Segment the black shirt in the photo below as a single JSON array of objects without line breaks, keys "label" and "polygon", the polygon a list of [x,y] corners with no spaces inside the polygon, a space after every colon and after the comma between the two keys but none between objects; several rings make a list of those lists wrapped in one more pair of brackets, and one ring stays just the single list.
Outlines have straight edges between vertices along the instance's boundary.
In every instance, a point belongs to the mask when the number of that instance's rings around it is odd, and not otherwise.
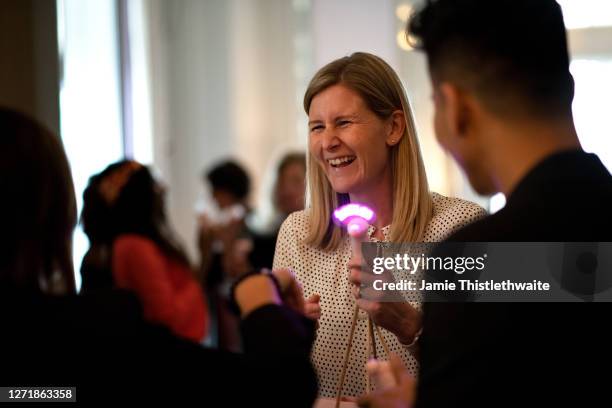
[{"label": "black shirt", "polygon": [[[548,406],[576,404],[588,407],[596,402],[603,406],[609,405],[612,398],[607,388],[612,378],[612,335],[608,328],[612,313],[612,307],[606,303],[426,303],[424,308],[423,331],[421,338],[421,367],[417,403],[418,407],[458,406],[532,406],[540,402]],[[520,182],[507,200],[506,206],[497,213],[474,223],[451,236],[448,241],[478,242],[531,241],[612,241],[612,218],[609,213],[612,202],[612,178],[597,156],[579,151],[567,151],[550,156],[533,168]]]},{"label": "black shirt", "polygon": [[194,406],[311,406],[316,396],[316,378],[308,358],[314,337],[314,326],[311,321],[283,306],[267,305],[252,312],[241,324],[246,353],[238,354],[204,348],[197,344],[176,338],[167,329],[144,322],[137,300],[131,294],[119,291],[105,292],[99,291],[92,295],[55,297],[0,288],[0,318],[4,326],[0,338],[0,386],[76,386],[77,402],[103,401],[117,403],[128,401],[193,401]]}]

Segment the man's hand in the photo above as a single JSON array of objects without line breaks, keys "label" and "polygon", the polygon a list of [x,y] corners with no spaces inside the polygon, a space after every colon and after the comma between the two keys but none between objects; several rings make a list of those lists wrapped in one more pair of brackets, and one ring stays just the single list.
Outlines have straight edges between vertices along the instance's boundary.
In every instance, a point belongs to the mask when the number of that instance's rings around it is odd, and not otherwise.
[{"label": "man's hand", "polygon": [[[305,304],[301,286],[294,276],[293,272],[288,267],[271,271],[263,269],[262,274],[258,274],[248,277],[238,284],[235,290],[235,299],[239,306],[243,317],[259,307],[268,304],[284,304],[299,313],[304,314]],[[274,276],[278,282],[281,294],[279,294],[271,278],[265,274],[270,274]]]},{"label": "man's hand", "polygon": [[369,372],[372,378],[374,383],[382,384],[385,383],[384,377],[390,374],[382,371],[390,370],[395,382],[394,386],[379,389],[372,392],[359,398],[357,402],[360,407],[375,408],[410,408],[414,405],[416,394],[416,382],[414,377],[410,375],[399,356],[391,352],[389,365],[374,365],[375,369]]},{"label": "man's hand", "polygon": [[288,268],[280,268],[272,271],[271,273],[275,276],[279,283],[283,302],[288,306],[299,313],[305,314],[305,303],[302,288],[298,281],[296,280],[293,272]]}]

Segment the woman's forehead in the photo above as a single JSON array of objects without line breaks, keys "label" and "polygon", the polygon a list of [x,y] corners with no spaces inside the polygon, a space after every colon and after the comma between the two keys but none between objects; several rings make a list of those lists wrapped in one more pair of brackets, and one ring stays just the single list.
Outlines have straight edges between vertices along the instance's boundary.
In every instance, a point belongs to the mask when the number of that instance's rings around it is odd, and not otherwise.
[{"label": "woman's forehead", "polygon": [[355,91],[343,85],[339,84],[330,87],[322,91],[315,96],[312,101],[309,112],[309,117],[313,117],[318,115],[333,116],[354,115],[366,108],[366,104],[360,95]]}]

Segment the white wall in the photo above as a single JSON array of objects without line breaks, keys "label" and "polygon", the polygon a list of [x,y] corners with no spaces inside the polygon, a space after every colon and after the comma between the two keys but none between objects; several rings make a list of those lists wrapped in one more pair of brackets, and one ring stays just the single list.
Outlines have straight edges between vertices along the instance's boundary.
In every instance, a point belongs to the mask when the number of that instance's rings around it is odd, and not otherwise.
[{"label": "white wall", "polygon": [[314,58],[316,68],[318,68],[333,60],[357,51],[366,51],[377,55],[384,59],[393,67],[397,69],[397,53],[395,45],[394,14],[395,0],[312,0],[313,20]]},{"label": "white wall", "polygon": [[[191,0],[170,1],[148,0],[149,9],[154,133],[155,137],[154,160],[169,184],[169,211],[171,219],[191,255],[195,257],[195,204],[202,191],[201,172],[222,157],[235,156],[248,168],[258,191],[265,173],[271,170],[272,158],[278,157],[281,151],[307,145],[307,119],[302,107],[303,94],[308,82],[317,69],[330,61],[357,51],[366,51],[379,55],[400,73],[409,86],[409,98],[419,106],[415,111],[422,145],[433,190],[468,195],[460,188],[453,190],[450,185],[462,185],[459,172],[437,146],[431,128],[431,103],[423,57],[401,51],[396,42],[397,29],[401,24],[395,14],[396,0],[213,0],[209,1]],[[449,167],[460,183],[448,183]]]},{"label": "white wall", "polygon": [[171,220],[191,256],[195,261],[195,205],[203,190],[202,172],[220,159],[231,156],[242,162],[250,173],[257,189],[272,156],[276,156],[278,150],[304,145],[296,125],[300,111],[298,92],[302,75],[294,64],[296,60],[296,31],[301,25],[295,18],[292,2],[283,0],[244,0],[214,1],[186,0],[177,1],[149,0],[147,13],[150,24],[154,136],[155,140],[154,161],[169,185],[169,212]]}]

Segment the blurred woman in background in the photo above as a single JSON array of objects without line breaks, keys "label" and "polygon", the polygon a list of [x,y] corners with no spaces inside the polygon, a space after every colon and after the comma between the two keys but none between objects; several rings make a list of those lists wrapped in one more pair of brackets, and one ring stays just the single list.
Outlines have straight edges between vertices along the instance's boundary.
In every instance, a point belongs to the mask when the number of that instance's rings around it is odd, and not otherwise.
[{"label": "blurred woman in background", "polygon": [[[83,193],[83,207],[81,212],[80,221],[83,230],[89,241],[90,246],[83,258],[80,269],[81,283],[80,294],[85,294],[108,290],[115,287],[111,267],[112,233],[110,220],[110,207],[100,193],[99,188],[101,174],[94,174],[89,180],[88,184]],[[121,166],[123,162],[118,162],[108,166],[107,171],[111,171]]]},{"label": "blurred woman in background", "polygon": [[278,233],[283,222],[292,213],[304,209],[306,181],[306,155],[302,152],[295,151],[284,154],[273,168],[273,179],[270,187],[264,187],[264,198],[253,215],[247,219],[247,224],[253,240],[253,250],[248,257],[254,267],[264,267],[268,268],[272,265]]},{"label": "blurred woman in background", "polygon": [[[113,282],[116,287],[133,291],[141,302],[145,318],[152,322],[166,325],[177,335],[198,342],[202,341],[206,333],[208,320],[207,309],[202,290],[195,278],[186,255],[173,238],[165,213],[164,190],[160,183],[155,181],[148,168],[134,161],[127,160],[112,164],[91,179],[85,194],[83,225],[92,245],[81,270],[94,269],[104,276],[104,271],[110,267]],[[105,258],[104,252],[111,256]]]}]

